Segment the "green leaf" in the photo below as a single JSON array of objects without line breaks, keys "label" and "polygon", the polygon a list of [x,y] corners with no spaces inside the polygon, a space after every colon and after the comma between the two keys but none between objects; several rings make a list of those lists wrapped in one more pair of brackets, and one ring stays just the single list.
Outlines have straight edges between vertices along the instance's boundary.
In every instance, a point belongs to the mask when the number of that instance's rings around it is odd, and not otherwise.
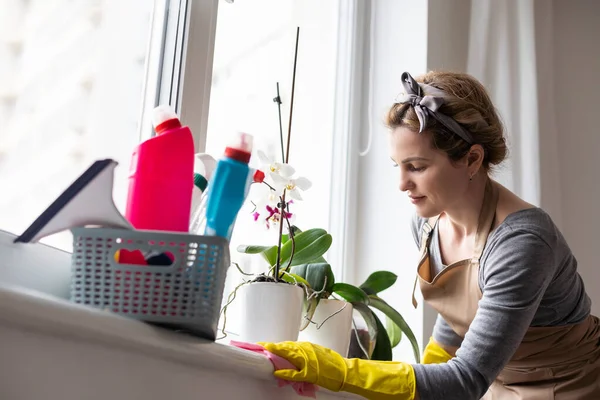
[{"label": "green leaf", "polygon": [[393,357],[392,352],[392,348],[391,344],[390,339],[385,328],[378,317],[374,313],[373,315],[376,322],[378,331],[376,341],[375,347],[372,354],[371,359],[381,361],[391,361]]},{"label": "green leaf", "polygon": [[[314,241],[323,236],[327,234],[326,230],[319,228],[314,228],[303,232],[300,232],[294,235],[294,249],[297,253],[300,249],[301,250],[309,245]],[[283,244],[281,254],[281,260],[287,260],[290,256],[292,249],[292,241],[288,240]]]},{"label": "green leaf", "polygon": [[303,278],[301,276],[291,273],[282,271],[280,275],[281,279],[289,283],[296,284],[303,284],[307,286],[308,287],[310,287],[309,283]]},{"label": "green leaf", "polygon": [[[374,313],[366,304],[359,302],[352,302],[351,304],[355,310],[359,312],[365,321],[368,329],[371,343],[377,339],[378,331],[377,324]],[[373,350],[373,348],[368,348],[368,358],[371,358]]]},{"label": "green leaf", "polygon": [[387,271],[376,271],[370,275],[367,279],[360,287],[362,289],[369,295],[377,294],[382,291],[390,287],[395,283],[397,279],[397,275],[391,272]]},{"label": "green leaf", "polygon": [[332,292],[332,289],[335,283],[335,279],[331,267],[328,263],[309,263],[294,266],[290,270],[290,272],[305,279],[311,289],[318,292],[323,291],[323,293],[318,297],[327,299]]},{"label": "green leaf", "polygon": [[344,283],[335,283],[332,288],[332,293],[335,293],[349,302],[360,302],[368,305],[369,299],[366,293],[361,289],[353,285],[348,284]]},{"label": "green leaf", "polygon": [[258,254],[264,251],[277,246],[267,246],[247,245],[240,245],[237,247],[237,251],[241,253],[252,254]]},{"label": "green leaf", "polygon": [[292,248],[294,249],[294,253],[291,266],[308,263],[326,262],[321,256],[328,250],[332,242],[332,236],[322,229],[316,228],[302,232],[294,237],[296,239],[287,241],[282,247],[281,252],[281,265],[285,268],[292,254]]},{"label": "green leaf", "polygon": [[412,346],[415,359],[417,363],[420,363],[420,354],[418,344],[414,335],[414,334],[402,316],[386,302],[380,298],[374,295],[369,295],[370,302],[370,306],[381,311],[397,325],[410,341]]},{"label": "green leaf", "polygon": [[269,264],[271,266],[275,265],[277,252],[277,246],[268,246],[246,245],[241,245],[237,247],[237,251],[241,253],[250,254],[261,254],[263,257]]},{"label": "green leaf", "polygon": [[261,254],[266,261],[268,262],[270,266],[274,266],[276,264],[277,254],[277,246],[273,246],[268,249],[262,252]]},{"label": "green leaf", "polygon": [[394,348],[400,343],[402,336],[402,332],[400,329],[390,318],[386,317],[386,330],[388,334],[391,343],[391,347]]}]

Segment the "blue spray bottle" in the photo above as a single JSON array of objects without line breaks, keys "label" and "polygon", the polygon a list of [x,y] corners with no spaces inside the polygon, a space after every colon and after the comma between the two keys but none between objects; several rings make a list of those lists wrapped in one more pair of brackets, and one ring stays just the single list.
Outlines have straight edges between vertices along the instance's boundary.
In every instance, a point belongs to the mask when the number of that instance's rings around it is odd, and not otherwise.
[{"label": "blue spray bottle", "polygon": [[239,133],[235,142],[226,147],[224,157],[218,161],[209,186],[206,210],[206,224],[205,235],[223,237],[230,240],[237,215],[247,196],[253,176],[252,171],[248,165],[251,155],[253,143],[253,138],[250,134]]}]

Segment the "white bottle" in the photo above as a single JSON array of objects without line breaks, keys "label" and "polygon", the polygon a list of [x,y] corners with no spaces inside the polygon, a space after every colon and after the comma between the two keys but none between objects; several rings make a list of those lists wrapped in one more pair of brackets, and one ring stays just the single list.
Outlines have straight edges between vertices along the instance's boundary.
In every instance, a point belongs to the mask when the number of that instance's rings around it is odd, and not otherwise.
[{"label": "white bottle", "polygon": [[203,229],[202,225],[204,221],[206,206],[207,188],[208,184],[216,165],[216,160],[208,154],[202,153],[197,153],[195,156],[194,171],[194,187],[192,195],[192,199],[189,230],[191,234],[199,234]]}]

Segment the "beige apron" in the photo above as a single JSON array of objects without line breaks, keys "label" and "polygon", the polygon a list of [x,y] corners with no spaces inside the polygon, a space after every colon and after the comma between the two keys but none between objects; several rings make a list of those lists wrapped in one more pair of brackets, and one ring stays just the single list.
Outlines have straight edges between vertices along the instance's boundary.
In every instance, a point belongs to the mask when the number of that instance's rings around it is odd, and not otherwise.
[{"label": "beige apron", "polygon": [[[483,399],[488,400],[515,400],[519,399],[536,400],[558,399],[563,400],[600,400],[600,323],[597,317],[589,316],[586,320],[578,324],[546,327],[529,327],[522,342],[509,362],[494,381]],[[438,311],[459,336],[464,337],[477,311],[478,303],[482,296],[478,281],[479,259],[483,252],[487,238],[494,221],[498,197],[498,188],[488,179],[482,208],[479,219],[473,258],[457,262],[448,266],[433,278],[429,262],[429,245],[437,217],[432,218],[424,225],[421,242],[421,257],[417,273],[417,277],[423,297],[432,307]],[[413,291],[413,303],[416,305]]]}]

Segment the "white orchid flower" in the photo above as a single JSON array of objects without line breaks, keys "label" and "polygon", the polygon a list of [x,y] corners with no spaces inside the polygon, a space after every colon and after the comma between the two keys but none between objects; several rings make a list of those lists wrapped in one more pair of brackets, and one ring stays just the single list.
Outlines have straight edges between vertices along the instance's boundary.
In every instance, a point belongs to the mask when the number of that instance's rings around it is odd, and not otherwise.
[{"label": "white orchid flower", "polygon": [[272,207],[276,207],[280,200],[279,194],[275,191],[271,189],[268,185],[263,183],[257,184],[251,186],[249,197],[255,207],[261,209],[268,205]]},{"label": "white orchid flower", "polygon": [[277,175],[286,178],[291,177],[295,172],[294,168],[288,164],[284,163],[276,162],[272,160],[262,151],[258,149],[258,156],[261,163],[265,165],[264,171],[269,173],[270,176]]},{"label": "white orchid flower", "polygon": [[[278,226],[281,221],[281,214],[280,205],[281,199],[277,191],[273,190],[266,184],[261,184],[259,185],[253,185],[249,197],[253,206],[252,214],[254,221],[260,224],[267,230],[274,226]],[[293,202],[293,200],[288,200],[285,215],[288,220],[290,225],[294,223],[295,215],[289,211],[289,207]],[[288,227],[288,223],[284,221],[284,231],[287,232]]]},{"label": "white orchid flower", "polygon": [[294,178],[285,178],[281,176],[274,174],[272,178],[274,182],[274,187],[278,193],[283,193],[284,189],[288,195],[293,199],[298,200],[302,200],[302,195],[301,197],[300,191],[305,191],[311,188],[312,184],[307,178],[301,177],[293,179]]}]

